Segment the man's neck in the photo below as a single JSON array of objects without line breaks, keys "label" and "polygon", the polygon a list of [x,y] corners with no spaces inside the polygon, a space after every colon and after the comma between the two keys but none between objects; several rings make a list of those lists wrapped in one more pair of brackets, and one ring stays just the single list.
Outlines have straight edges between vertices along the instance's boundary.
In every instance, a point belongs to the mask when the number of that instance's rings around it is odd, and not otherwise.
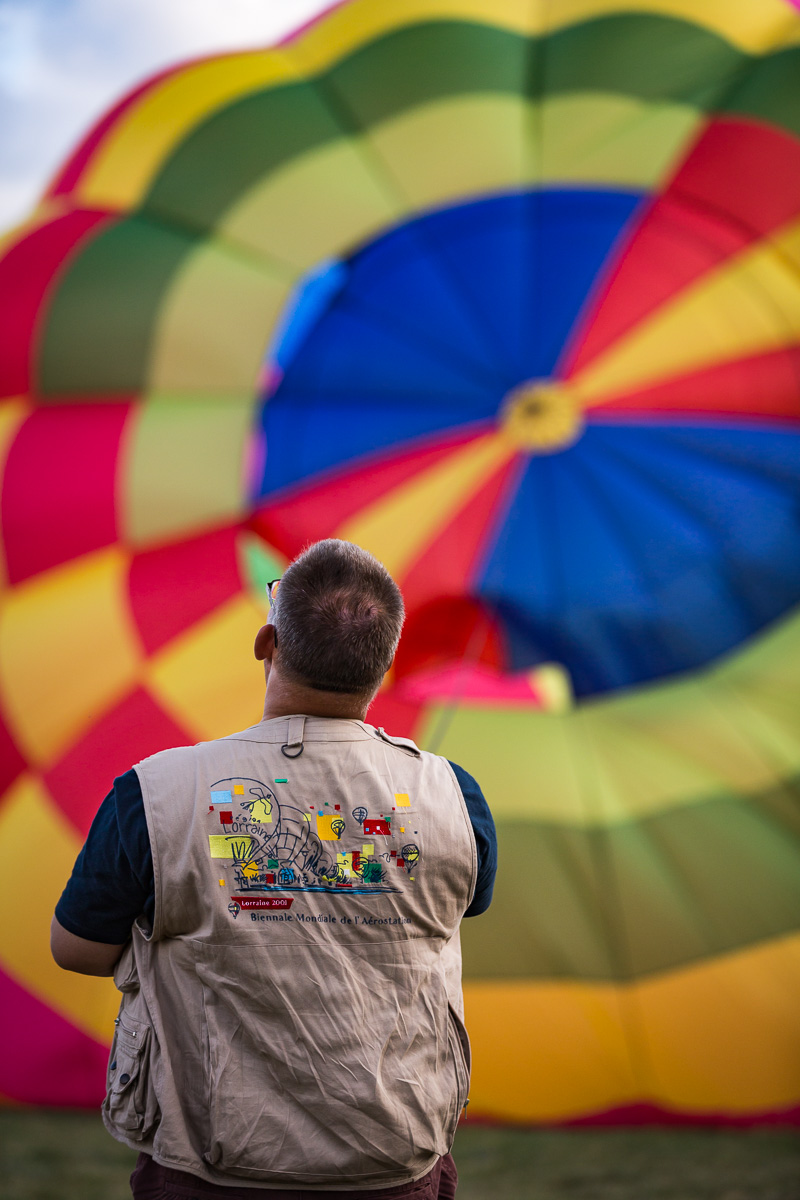
[{"label": "man's neck", "polygon": [[357,720],[364,721],[371,701],[351,695],[323,691],[285,680],[271,673],[267,687],[263,715],[264,720],[296,714],[320,717]]}]

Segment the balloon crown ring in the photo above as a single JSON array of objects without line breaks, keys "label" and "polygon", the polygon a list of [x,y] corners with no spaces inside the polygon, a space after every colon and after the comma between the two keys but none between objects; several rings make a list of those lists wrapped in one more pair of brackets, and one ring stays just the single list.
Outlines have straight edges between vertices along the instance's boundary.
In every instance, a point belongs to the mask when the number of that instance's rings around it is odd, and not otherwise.
[{"label": "balloon crown ring", "polygon": [[562,382],[547,380],[532,380],[520,384],[507,393],[501,411],[501,428],[518,447],[530,453],[546,453],[565,448],[575,442],[584,430],[581,408],[574,394]]}]

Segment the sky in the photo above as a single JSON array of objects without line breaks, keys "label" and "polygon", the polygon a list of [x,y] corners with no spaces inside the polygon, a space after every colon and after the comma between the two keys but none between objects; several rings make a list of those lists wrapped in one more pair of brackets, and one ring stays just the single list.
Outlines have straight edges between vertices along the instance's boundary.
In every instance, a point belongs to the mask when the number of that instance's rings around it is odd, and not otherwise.
[{"label": "sky", "polygon": [[56,171],[89,127],[119,98],[151,74],[184,59],[204,54],[272,43],[328,6],[330,0],[0,0],[0,231],[25,218]]}]

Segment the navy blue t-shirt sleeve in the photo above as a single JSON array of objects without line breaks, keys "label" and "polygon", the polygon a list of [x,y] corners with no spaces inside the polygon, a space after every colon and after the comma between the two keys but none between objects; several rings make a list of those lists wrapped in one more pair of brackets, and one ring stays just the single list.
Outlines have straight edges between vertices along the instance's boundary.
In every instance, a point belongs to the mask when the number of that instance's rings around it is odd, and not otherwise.
[{"label": "navy blue t-shirt sleeve", "polygon": [[494,822],[489,807],[477,782],[469,773],[455,763],[450,762],[464,797],[476,841],[478,865],[476,886],[473,900],[463,916],[469,917],[481,914],[487,910],[491,902],[497,866],[497,842]]},{"label": "navy blue t-shirt sleeve", "polygon": [[92,823],[86,842],[77,859],[71,876],[56,908],[56,917],[63,928],[79,937],[107,944],[122,944],[129,939],[133,922],[143,916],[145,924],[152,926],[154,913],[154,885],[152,857],[140,783],[136,771],[130,770],[115,780],[113,788],[104,799]]}]

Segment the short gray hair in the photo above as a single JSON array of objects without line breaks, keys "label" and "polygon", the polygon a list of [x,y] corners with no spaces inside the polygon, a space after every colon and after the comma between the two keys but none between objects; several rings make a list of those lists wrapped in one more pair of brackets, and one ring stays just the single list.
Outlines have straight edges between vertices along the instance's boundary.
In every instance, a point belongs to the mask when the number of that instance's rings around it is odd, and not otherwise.
[{"label": "short gray hair", "polygon": [[286,569],[277,592],[274,618],[282,670],[295,681],[322,691],[360,695],[374,695],[392,662],[405,617],[401,591],[384,566],[369,553],[351,542],[328,538],[309,547]]}]

